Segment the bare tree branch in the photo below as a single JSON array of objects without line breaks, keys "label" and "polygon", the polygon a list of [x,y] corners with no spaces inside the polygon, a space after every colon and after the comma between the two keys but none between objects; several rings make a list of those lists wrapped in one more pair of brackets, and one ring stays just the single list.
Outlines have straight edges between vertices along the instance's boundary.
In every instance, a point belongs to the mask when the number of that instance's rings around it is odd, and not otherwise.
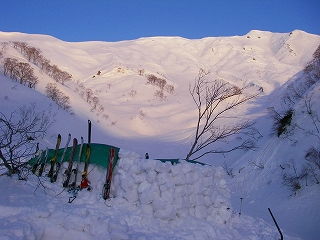
[{"label": "bare tree branch", "polygon": [[32,104],[28,107],[24,106],[17,111],[11,113],[9,117],[7,117],[2,113],[0,111],[0,158],[4,165],[8,171],[8,175],[11,175],[15,170],[19,170],[24,164],[27,158],[34,154],[36,144],[36,140],[44,136],[46,132],[53,122],[51,112],[35,112],[35,104]]},{"label": "bare tree branch", "polygon": [[241,133],[243,130],[252,126],[249,122],[244,122],[229,126],[221,126],[221,119],[226,117],[227,112],[248,101],[258,96],[258,94],[245,94],[244,92],[247,86],[241,88],[224,81],[216,79],[212,83],[206,81],[206,77],[211,73],[202,69],[201,68],[193,86],[189,86],[190,93],[197,107],[198,113],[197,125],[192,146],[186,158],[187,160],[196,153],[204,151],[197,159],[209,153],[224,153],[239,149],[249,148],[253,147],[253,144],[246,141],[239,145],[226,150],[204,150],[214,143],[218,141],[226,141],[230,136]]}]

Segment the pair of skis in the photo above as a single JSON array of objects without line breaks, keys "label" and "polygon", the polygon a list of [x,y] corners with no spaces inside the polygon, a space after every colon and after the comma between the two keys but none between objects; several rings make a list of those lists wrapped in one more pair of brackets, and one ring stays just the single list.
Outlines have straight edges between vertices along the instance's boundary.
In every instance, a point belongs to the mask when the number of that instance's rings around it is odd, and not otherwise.
[{"label": "pair of skis", "polygon": [[47,176],[48,176],[51,180],[54,174],[56,162],[57,156],[61,141],[61,136],[59,133],[58,136],[55,149],[54,155],[52,159],[50,161],[51,166]]},{"label": "pair of skis", "polygon": [[[56,167],[55,171],[53,168],[52,172],[52,175],[50,177],[50,181],[51,183],[56,182],[58,175],[60,169],[62,164],[70,142],[71,138],[71,134],[69,132],[68,137],[66,144],[64,148],[64,150],[59,162],[57,162],[55,167]],[[52,164],[51,165],[52,167]]]},{"label": "pair of skis", "polygon": [[[74,138],[73,143],[72,149],[70,157],[68,166],[64,174],[65,181],[64,179],[63,184],[63,188],[68,188],[68,192],[74,193],[73,194],[73,196],[69,198],[69,203],[70,203],[76,198],[78,191],[83,189],[85,188],[90,191],[92,189],[87,178],[90,154],[91,152],[89,143],[88,145],[87,143],[85,165],[83,173],[81,182],[79,186],[77,186],[77,177],[78,175],[82,152],[83,146],[83,139],[81,136],[81,141],[79,153],[78,158],[78,160],[75,168],[72,168],[74,161],[76,150],[78,143],[76,138]],[[71,177],[72,179],[71,183],[70,184]]]},{"label": "pair of skis", "polygon": [[[47,162],[48,158],[48,148],[46,148],[44,158],[42,162],[41,161],[43,151],[39,151],[39,154],[37,160],[32,169],[32,173],[35,174],[38,167],[40,165],[39,171],[38,174],[39,177],[42,176],[42,175],[45,170],[45,166]],[[57,156],[61,141],[61,136],[59,133],[58,136],[56,144],[54,156],[51,160],[50,163],[51,163],[51,167],[48,174],[48,177],[52,178],[55,171],[54,169],[55,167]],[[41,164],[39,163],[41,162]]]},{"label": "pair of skis", "polygon": [[[78,172],[79,166],[81,159],[82,152],[83,146],[84,140],[83,142],[83,137],[81,137],[81,141],[80,148],[79,152],[78,159],[76,166],[76,168],[72,169],[73,177],[73,181],[68,185],[69,190],[73,190],[76,189],[76,185]],[[69,176],[69,181],[71,176],[71,175],[72,174],[68,173],[70,177]],[[68,168],[70,172],[70,168],[68,166]],[[72,166],[70,167],[72,168]]]},{"label": "pair of skis", "polygon": [[[57,156],[61,141],[61,136],[59,133],[58,135],[55,150],[53,158],[49,161],[51,166],[49,171],[47,175],[50,179],[51,182],[55,182],[56,180],[61,166],[69,144],[71,138],[71,134],[68,135],[68,139],[64,149],[64,151],[61,158],[59,162],[55,161],[57,160]],[[32,173],[35,174],[39,165],[40,165],[38,175],[40,178],[45,170],[45,168],[48,158],[48,146],[45,151],[44,159],[41,161],[43,153],[42,149],[41,151],[40,149],[39,154],[37,160],[32,169]]]}]

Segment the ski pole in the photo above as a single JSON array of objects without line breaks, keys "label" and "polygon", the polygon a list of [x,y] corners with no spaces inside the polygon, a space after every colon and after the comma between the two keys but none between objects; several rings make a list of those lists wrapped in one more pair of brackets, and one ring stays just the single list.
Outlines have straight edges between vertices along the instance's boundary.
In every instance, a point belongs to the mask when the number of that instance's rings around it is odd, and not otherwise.
[{"label": "ski pole", "polygon": [[239,217],[240,217],[242,209],[242,202],[243,198],[240,198],[241,204],[240,202],[240,206]]},{"label": "ski pole", "polygon": [[88,143],[91,143],[91,120],[88,120]]},{"label": "ski pole", "polygon": [[280,234],[280,240],[283,240],[283,235],[278,224],[277,224],[276,220],[273,215],[270,208],[268,208],[268,210],[277,228]]}]

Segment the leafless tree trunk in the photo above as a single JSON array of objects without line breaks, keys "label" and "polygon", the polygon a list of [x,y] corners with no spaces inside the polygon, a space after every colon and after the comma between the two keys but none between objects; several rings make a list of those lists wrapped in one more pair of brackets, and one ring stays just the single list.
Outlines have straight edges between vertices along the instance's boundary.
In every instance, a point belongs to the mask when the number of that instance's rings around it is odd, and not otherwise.
[{"label": "leafless tree trunk", "polygon": [[234,146],[228,149],[209,149],[211,145],[220,141],[225,141],[232,136],[240,133],[251,127],[253,125],[246,121],[232,125],[221,126],[221,119],[226,116],[227,112],[234,109],[238,106],[256,97],[259,94],[245,94],[244,91],[247,87],[247,86],[241,88],[231,84],[222,80],[215,80],[212,82],[207,82],[206,78],[209,74],[209,72],[202,69],[201,68],[193,86],[189,85],[189,90],[198,110],[197,124],[193,142],[189,152],[186,157],[187,160],[196,153],[200,154],[199,156],[192,159],[197,159],[209,153],[226,153],[238,149],[250,149],[254,148],[254,144],[251,140],[247,140],[236,146]]}]

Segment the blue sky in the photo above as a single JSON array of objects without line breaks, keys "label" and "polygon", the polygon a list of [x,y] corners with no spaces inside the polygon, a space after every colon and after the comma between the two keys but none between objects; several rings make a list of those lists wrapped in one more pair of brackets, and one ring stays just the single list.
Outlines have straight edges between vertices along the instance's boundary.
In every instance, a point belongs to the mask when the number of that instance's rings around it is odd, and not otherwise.
[{"label": "blue sky", "polygon": [[290,32],[297,29],[320,35],[320,0],[38,0],[37,0],[1,0],[0,7],[1,14],[0,21],[0,31],[9,32],[17,32],[43,34],[50,35],[65,41],[106,41],[110,42],[136,39],[141,37],[160,36],[179,36],[191,39],[199,39],[205,37],[212,37],[244,35],[251,30],[262,30],[274,32]]}]

